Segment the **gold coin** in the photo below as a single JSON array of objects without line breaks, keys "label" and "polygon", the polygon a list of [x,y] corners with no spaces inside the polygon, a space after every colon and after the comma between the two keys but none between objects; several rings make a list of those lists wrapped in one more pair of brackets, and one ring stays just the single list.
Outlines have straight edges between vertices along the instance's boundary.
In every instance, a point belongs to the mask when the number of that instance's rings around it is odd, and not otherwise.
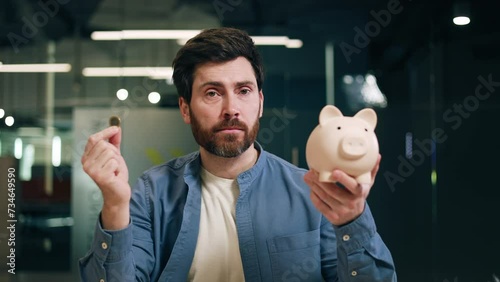
[{"label": "gold coin", "polygon": [[120,127],[121,121],[119,117],[117,116],[111,116],[109,119],[109,125],[112,126],[116,126]]}]

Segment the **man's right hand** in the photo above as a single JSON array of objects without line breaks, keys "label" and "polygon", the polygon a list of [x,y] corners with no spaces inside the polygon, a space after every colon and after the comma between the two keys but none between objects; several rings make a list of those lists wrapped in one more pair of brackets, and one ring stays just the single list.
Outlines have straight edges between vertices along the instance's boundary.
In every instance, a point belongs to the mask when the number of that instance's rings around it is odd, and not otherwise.
[{"label": "man's right hand", "polygon": [[121,128],[116,126],[111,126],[89,137],[81,160],[83,169],[95,182],[102,192],[103,198],[103,208],[101,214],[101,222],[104,229],[111,230],[118,230],[127,227],[130,221],[129,203],[131,196],[131,189],[128,180],[128,169],[124,160],[120,153],[121,133]]}]

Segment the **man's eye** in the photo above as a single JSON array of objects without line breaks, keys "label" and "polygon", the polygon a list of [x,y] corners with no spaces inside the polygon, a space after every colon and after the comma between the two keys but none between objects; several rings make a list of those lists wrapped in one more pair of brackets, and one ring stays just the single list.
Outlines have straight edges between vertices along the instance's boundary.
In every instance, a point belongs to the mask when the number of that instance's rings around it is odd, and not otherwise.
[{"label": "man's eye", "polygon": [[209,93],[208,91],[206,95],[210,97],[214,97],[217,96],[217,92],[213,91],[210,91]]},{"label": "man's eye", "polygon": [[248,89],[243,89],[239,92],[242,94],[249,94],[250,92],[250,90]]}]

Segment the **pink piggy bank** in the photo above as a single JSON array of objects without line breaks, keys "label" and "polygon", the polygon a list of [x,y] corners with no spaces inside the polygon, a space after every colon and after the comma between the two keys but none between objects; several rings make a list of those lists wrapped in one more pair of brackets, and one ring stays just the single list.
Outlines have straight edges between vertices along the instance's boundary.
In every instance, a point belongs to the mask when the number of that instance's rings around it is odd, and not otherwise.
[{"label": "pink piggy bank", "polygon": [[374,132],[377,121],[377,116],[374,110],[367,108],[361,110],[352,117],[345,117],[337,107],[330,105],[326,105],[321,111],[319,117],[319,124],[311,133],[306,145],[306,160],[309,168],[319,172],[319,180],[322,182],[332,182],[330,179],[331,174],[334,169],[339,169],[352,176],[361,184],[369,184],[372,182],[371,171],[374,167],[378,159],[379,149],[377,138]]}]

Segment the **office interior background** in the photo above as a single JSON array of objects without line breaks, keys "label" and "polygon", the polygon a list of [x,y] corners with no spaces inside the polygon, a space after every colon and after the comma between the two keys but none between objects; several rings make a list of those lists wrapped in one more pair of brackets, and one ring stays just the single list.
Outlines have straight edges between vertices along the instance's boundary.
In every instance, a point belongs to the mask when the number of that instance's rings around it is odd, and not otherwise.
[{"label": "office interior background", "polygon": [[[265,67],[264,110],[258,140],[265,149],[299,166],[307,168],[304,151],[308,135],[317,124],[320,110],[325,104],[335,104],[346,116],[366,107],[374,108],[378,116],[377,133],[382,160],[378,176],[368,199],[380,233],[392,253],[400,282],[500,281],[499,135],[500,109],[500,4],[496,1],[461,1],[363,0],[355,1],[171,0],[2,0],[0,6],[0,220],[0,281],[78,281],[77,261],[89,247],[101,201],[97,186],[81,171],[80,158],[88,136],[107,126],[109,115],[120,115],[124,132],[123,153],[131,171],[130,183],[147,168],[196,149],[188,125],[183,124],[177,107],[177,94],[171,80],[171,62],[183,42],[201,29],[228,26],[244,29],[254,38],[263,57]],[[15,172],[15,275],[9,273],[9,212],[8,170],[13,168]]]}]

